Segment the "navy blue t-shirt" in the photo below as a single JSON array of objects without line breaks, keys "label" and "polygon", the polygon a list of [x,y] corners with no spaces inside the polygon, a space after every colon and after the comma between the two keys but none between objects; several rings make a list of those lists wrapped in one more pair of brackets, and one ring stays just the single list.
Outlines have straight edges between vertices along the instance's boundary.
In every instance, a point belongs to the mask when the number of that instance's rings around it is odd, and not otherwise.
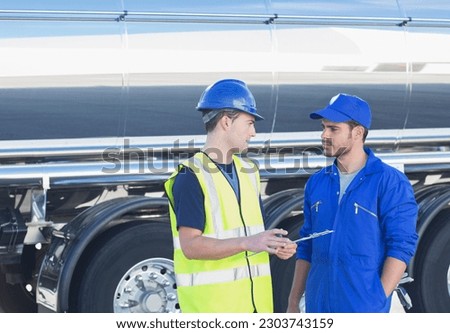
[{"label": "navy blue t-shirt", "polygon": [[[202,231],[204,230],[205,222],[204,196],[197,178],[191,169],[185,167],[177,174],[173,187],[174,207],[177,218],[177,227],[183,226],[197,229]],[[235,178],[237,186],[238,188],[237,178],[234,170],[234,163],[229,164],[216,164],[230,182]],[[263,206],[260,197],[260,202],[261,212],[264,218]],[[236,188],[237,198],[240,190]]]}]

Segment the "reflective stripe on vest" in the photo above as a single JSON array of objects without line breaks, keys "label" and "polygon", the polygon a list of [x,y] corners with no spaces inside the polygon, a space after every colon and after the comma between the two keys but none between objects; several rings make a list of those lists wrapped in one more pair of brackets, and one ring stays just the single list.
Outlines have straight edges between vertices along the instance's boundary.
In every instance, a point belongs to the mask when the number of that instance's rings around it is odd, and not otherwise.
[{"label": "reflective stripe on vest", "polygon": [[177,286],[184,287],[209,284],[229,282],[235,281],[246,278],[263,276],[270,275],[270,264],[261,264],[259,265],[255,265],[248,267],[241,267],[232,269],[211,271],[204,272],[200,272],[193,274],[178,274],[176,278],[177,282]]},{"label": "reflective stripe on vest", "polygon": [[[254,226],[242,228],[234,229],[226,231],[223,232],[223,239],[231,238],[244,237],[247,235],[254,235],[258,233],[262,232],[266,229],[261,225],[257,225],[259,226]],[[181,249],[180,241],[178,236],[174,236],[173,240],[174,242],[174,249]]]}]

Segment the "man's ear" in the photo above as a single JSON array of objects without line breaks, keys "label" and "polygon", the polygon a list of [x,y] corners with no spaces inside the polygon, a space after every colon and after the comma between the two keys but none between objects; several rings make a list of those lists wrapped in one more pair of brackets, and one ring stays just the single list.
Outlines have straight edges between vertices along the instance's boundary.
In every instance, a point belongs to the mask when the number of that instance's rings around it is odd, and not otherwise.
[{"label": "man's ear", "polygon": [[364,134],[364,130],[365,131],[363,127],[364,126],[357,126],[354,128],[356,132],[356,134],[358,137],[359,138],[363,138]]},{"label": "man's ear", "polygon": [[226,130],[230,127],[231,123],[231,119],[227,116],[225,115],[220,119],[219,123],[222,128],[222,129]]}]

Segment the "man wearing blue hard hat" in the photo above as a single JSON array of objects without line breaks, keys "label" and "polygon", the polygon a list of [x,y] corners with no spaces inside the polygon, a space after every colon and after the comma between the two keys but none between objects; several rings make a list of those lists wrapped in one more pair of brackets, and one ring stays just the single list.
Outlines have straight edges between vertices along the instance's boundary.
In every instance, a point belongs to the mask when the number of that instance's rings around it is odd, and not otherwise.
[{"label": "man wearing blue hard hat", "polygon": [[384,163],[368,148],[363,146],[371,124],[371,110],[367,102],[356,96],[345,94],[335,95],[326,107],[310,114],[310,119],[321,119],[323,132],[321,136],[324,156],[335,158],[333,164],[324,168],[309,178],[305,187],[304,206],[304,224],[300,231],[300,237],[327,230],[334,231],[324,236],[302,242],[298,245],[295,272],[289,299],[288,312],[298,312],[300,298],[305,294],[305,312],[390,312],[391,297],[415,251],[418,237],[416,231],[417,206],[412,188],[406,176],[398,170]]},{"label": "man wearing blue hard hat", "polygon": [[169,199],[171,224],[174,243],[174,263],[179,304],[182,312],[219,312],[223,313],[240,312],[273,312],[272,286],[269,261],[269,254],[273,254],[282,259],[288,259],[295,254],[296,244],[284,237],[278,237],[288,234],[284,229],[264,230],[264,215],[260,198],[259,171],[253,162],[240,156],[248,147],[249,140],[256,135],[254,121],[264,119],[257,112],[255,100],[246,83],[233,79],[225,79],[217,82],[206,88],[199,100],[197,110],[202,112],[202,117],[207,132],[206,143],[202,150],[181,164],[164,185]]}]

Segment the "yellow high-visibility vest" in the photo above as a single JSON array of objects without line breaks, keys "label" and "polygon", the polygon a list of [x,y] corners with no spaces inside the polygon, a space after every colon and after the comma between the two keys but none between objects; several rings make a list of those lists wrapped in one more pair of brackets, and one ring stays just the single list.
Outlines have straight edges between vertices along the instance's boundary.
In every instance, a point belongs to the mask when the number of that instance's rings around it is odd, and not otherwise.
[{"label": "yellow high-visibility vest", "polygon": [[273,301],[269,259],[267,252],[262,252],[248,257],[249,252],[244,252],[219,260],[190,260],[185,257],[181,249],[178,234],[172,189],[177,174],[183,167],[187,167],[194,171],[204,195],[205,223],[204,236],[222,239],[255,235],[265,230],[260,207],[259,194],[260,183],[258,170],[253,163],[234,156],[233,159],[239,182],[240,202],[228,181],[214,162],[205,154],[200,152],[183,163],[171,176],[165,184],[165,188],[170,202],[170,216],[174,247],[174,262],[179,303],[182,312],[211,313],[250,313],[254,312],[265,313],[273,312]]}]

